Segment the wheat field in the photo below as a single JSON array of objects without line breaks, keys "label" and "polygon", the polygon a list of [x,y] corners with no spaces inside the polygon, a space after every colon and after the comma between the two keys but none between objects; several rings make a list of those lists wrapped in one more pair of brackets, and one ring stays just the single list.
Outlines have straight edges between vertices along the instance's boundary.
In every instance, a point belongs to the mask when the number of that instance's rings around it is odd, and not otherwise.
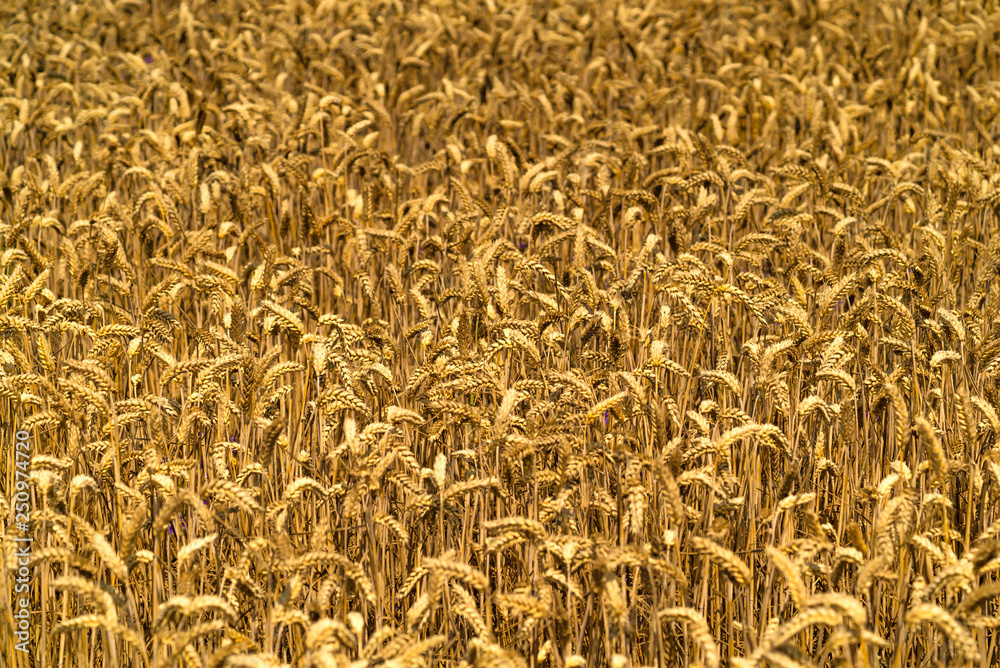
[{"label": "wheat field", "polygon": [[[0,10],[0,536],[0,666],[208,668],[470,666],[908,667],[997,665],[1000,660],[1000,234],[1000,16],[995,0],[685,2],[306,0],[19,0]],[[31,538],[28,651],[22,651],[13,612],[19,547]],[[31,522],[19,528],[18,492],[28,489]],[[28,433],[30,466],[15,449],[14,431]]]}]

